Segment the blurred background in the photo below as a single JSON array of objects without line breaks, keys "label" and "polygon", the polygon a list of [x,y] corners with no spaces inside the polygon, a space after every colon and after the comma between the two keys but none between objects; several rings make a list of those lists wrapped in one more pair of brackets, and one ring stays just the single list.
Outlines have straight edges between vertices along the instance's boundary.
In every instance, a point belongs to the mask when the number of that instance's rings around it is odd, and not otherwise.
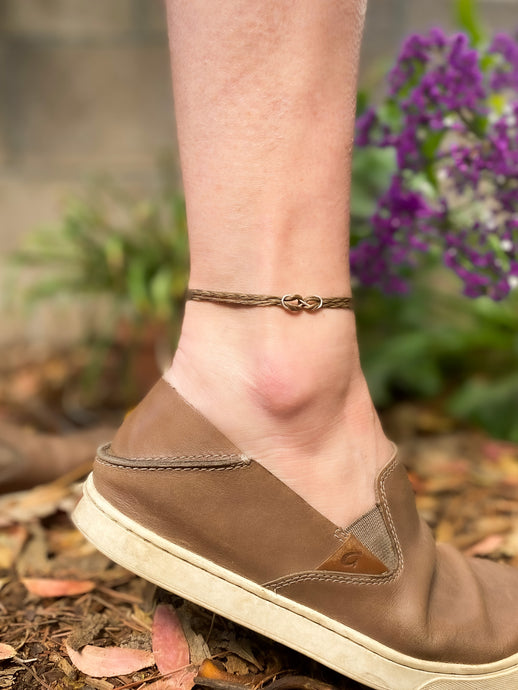
[{"label": "blurred background", "polygon": [[[187,257],[164,7],[161,0],[1,0],[0,13],[0,403],[25,412],[30,400],[31,422],[44,429],[57,431],[96,422],[100,409],[127,408],[143,393],[171,354],[180,319]],[[461,298],[452,313],[424,319],[423,303],[431,309],[430,285],[403,300],[359,294],[364,361],[376,402],[385,409],[398,402],[425,400],[432,411],[419,424],[474,423],[503,438],[518,440],[518,423],[509,404],[518,403],[517,335],[512,333],[514,315]],[[447,30],[455,25],[453,0],[369,0],[359,86],[369,94],[377,94],[406,34],[438,25]],[[518,24],[515,0],[479,0],[478,11],[488,34]],[[464,313],[465,331],[459,332],[458,313]],[[490,406],[486,402],[489,388],[493,397]]]}]

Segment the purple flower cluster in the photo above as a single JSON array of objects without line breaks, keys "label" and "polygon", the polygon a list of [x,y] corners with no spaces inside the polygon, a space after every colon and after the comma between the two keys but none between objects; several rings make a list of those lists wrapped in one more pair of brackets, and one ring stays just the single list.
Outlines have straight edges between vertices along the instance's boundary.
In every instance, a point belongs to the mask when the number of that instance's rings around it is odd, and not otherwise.
[{"label": "purple flower cluster", "polygon": [[[407,291],[408,285],[401,273],[415,268],[418,262],[416,254],[427,250],[429,236],[435,232],[433,222],[435,213],[419,194],[406,189],[402,179],[396,175],[392,180],[390,187],[380,200],[371,222],[374,231],[373,235],[351,249],[350,261],[355,274],[360,277],[363,285],[376,285],[389,292],[403,293]],[[415,230],[410,236],[407,230],[410,226]],[[394,271],[395,266],[399,268],[398,272]]]},{"label": "purple flower cluster", "polygon": [[[502,300],[518,282],[518,41],[499,33],[484,53],[471,48],[463,33],[448,37],[438,28],[425,35],[412,35],[404,44],[395,66],[388,76],[388,97],[378,109],[370,108],[358,119],[356,146],[393,147],[398,165],[390,186],[379,200],[371,222],[373,233],[355,244],[351,251],[352,272],[363,284],[376,284],[387,290],[401,292],[408,289],[408,275],[419,265],[420,257],[432,250],[441,252],[446,266],[454,271],[463,282],[465,296],[487,295]],[[491,109],[491,94],[505,91],[507,95],[499,112]],[[420,176],[426,179],[426,193],[414,181]],[[482,70],[479,64],[490,65]]]},{"label": "purple flower cluster", "polygon": [[487,53],[493,56],[495,61],[490,79],[490,87],[495,91],[500,91],[509,89],[514,90],[518,90],[518,43],[517,39],[505,34],[499,33],[495,35]]}]

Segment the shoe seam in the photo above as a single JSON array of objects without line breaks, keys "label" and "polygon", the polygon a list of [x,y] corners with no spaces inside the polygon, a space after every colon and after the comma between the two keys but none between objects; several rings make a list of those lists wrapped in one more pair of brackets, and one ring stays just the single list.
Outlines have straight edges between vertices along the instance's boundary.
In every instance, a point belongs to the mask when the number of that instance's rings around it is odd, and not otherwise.
[{"label": "shoe seam", "polygon": [[[205,453],[185,455],[168,456],[164,455],[150,456],[140,456],[129,458],[122,456],[112,455],[109,451],[112,444],[108,443],[99,447],[96,456],[96,461],[107,466],[143,470],[195,469],[202,469],[206,471],[210,469],[231,469],[235,467],[242,467],[250,465],[250,461],[245,455],[241,455],[221,453]],[[229,466],[219,467],[200,467],[199,465],[183,467],[141,467],[130,463],[150,462],[149,463],[166,461],[171,463],[183,461],[202,461],[217,460],[223,463],[229,463]]]},{"label": "shoe seam", "polygon": [[[141,467],[129,465],[121,465],[114,462],[106,461],[96,456],[96,462],[104,466],[121,470],[142,471],[152,472],[161,471],[172,471],[176,472],[181,471],[201,471],[205,472],[216,471],[227,471],[249,467],[249,463],[243,462],[234,463],[231,465],[219,467],[203,467],[198,465],[190,467]],[[137,458],[140,460],[152,460],[152,458]],[[205,457],[209,456],[200,456],[200,459]]]},{"label": "shoe seam", "polygon": [[399,463],[395,457],[391,466],[386,467],[380,479],[380,490],[382,499],[381,504],[386,520],[388,530],[393,539],[397,554],[398,564],[395,570],[389,575],[366,576],[356,575],[344,575],[317,573],[319,571],[312,571],[284,577],[264,584],[264,586],[269,588],[276,592],[285,587],[302,582],[309,581],[332,582],[362,585],[364,584],[381,585],[390,583],[398,577],[403,567],[403,554],[387,500],[385,485],[386,480],[396,468]]}]

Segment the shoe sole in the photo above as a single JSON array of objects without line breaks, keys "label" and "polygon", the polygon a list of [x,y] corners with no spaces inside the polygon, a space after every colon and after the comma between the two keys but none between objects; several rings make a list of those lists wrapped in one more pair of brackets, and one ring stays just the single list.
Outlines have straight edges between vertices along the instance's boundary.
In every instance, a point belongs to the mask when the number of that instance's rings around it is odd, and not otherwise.
[{"label": "shoe sole", "polygon": [[244,578],[161,537],[132,520],[112,506],[96,489],[91,474],[85,482],[83,496],[73,514],[73,521],[86,538],[111,559],[129,570],[161,587],[299,652],[338,672],[377,690],[516,690],[518,686],[518,654],[500,661],[482,665],[463,665],[422,660],[399,653],[311,609]]}]

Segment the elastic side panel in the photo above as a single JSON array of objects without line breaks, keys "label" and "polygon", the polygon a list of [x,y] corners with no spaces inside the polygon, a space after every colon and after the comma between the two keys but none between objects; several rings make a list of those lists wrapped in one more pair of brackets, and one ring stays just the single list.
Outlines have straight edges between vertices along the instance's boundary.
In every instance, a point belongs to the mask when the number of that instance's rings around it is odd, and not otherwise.
[{"label": "elastic side panel", "polygon": [[361,517],[347,528],[346,532],[351,533],[381,561],[385,564],[390,572],[397,567],[397,555],[394,549],[391,538],[388,532],[381,511],[377,505],[373,509]]}]

